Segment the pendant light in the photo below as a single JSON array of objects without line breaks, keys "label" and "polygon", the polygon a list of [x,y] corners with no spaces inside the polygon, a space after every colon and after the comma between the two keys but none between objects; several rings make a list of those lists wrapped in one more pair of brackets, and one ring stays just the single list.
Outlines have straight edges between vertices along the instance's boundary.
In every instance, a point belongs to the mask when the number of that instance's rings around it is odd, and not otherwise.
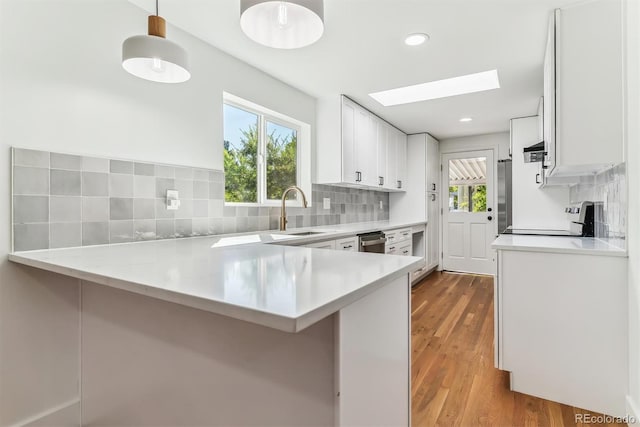
[{"label": "pendant light", "polygon": [[241,15],[240,24],[243,31],[248,37],[256,42],[266,46],[281,49],[292,49],[304,47],[314,43],[321,38],[324,30],[324,11],[323,0],[293,0],[285,1],[263,0],[241,0]]},{"label": "pendant light", "polygon": [[188,56],[185,50],[177,44],[166,39],[166,21],[158,15],[158,0],[156,0],[156,15],[148,16],[148,35],[140,35],[131,37],[125,40],[122,47],[122,65],[125,70],[133,75],[147,80],[164,83],[179,83],[187,81],[191,76],[188,65]]}]

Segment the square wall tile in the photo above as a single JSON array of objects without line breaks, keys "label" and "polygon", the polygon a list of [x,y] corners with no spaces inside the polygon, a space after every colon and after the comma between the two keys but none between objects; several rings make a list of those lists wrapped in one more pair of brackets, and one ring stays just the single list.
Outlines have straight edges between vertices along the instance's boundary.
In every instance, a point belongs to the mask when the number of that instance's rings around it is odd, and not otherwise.
[{"label": "square wall tile", "polygon": [[175,167],[175,177],[176,179],[180,179],[193,180],[193,169],[185,167]]},{"label": "square wall tile", "polygon": [[133,162],[129,161],[114,160],[110,160],[110,173],[127,174],[133,174]]},{"label": "square wall tile", "polygon": [[209,184],[209,198],[211,199],[220,200],[224,200],[225,189],[224,188],[224,184],[211,182]]},{"label": "square wall tile", "polygon": [[195,169],[193,172],[193,178],[194,180],[203,181],[208,181],[209,179],[209,170],[201,169]]},{"label": "square wall tile", "polygon": [[86,197],[82,197],[82,222],[101,222],[109,220],[109,198]]},{"label": "square wall tile", "polygon": [[109,173],[110,171],[109,163],[109,159],[104,158],[90,157],[82,157],[82,170],[88,172]]},{"label": "square wall tile", "polygon": [[173,219],[164,219],[160,220],[156,220],[156,235],[158,239],[162,239],[175,238],[175,224]]},{"label": "square wall tile", "polygon": [[209,234],[209,222],[208,218],[194,218],[192,222],[192,229],[193,235],[198,236],[205,236]]},{"label": "square wall tile", "polygon": [[156,165],[155,170],[155,175],[156,177],[167,178],[175,178],[176,176],[175,171],[175,167],[164,165]]},{"label": "square wall tile", "polygon": [[50,191],[50,174],[49,169],[15,166],[13,172],[13,195],[49,195]]},{"label": "square wall tile", "polygon": [[53,223],[80,222],[82,218],[81,214],[82,212],[82,198],[77,196],[51,196],[49,203],[50,203],[50,221]]},{"label": "square wall tile", "polygon": [[175,231],[176,237],[190,237],[192,234],[192,219],[176,219],[175,222]]},{"label": "square wall tile", "polygon": [[147,176],[134,176],[134,190],[133,195],[137,198],[155,198],[156,193],[155,188],[156,181],[155,177]]},{"label": "square wall tile", "polygon": [[50,248],[58,248],[77,247],[82,245],[82,224],[79,222],[73,222],[71,223],[52,223],[50,226]]},{"label": "square wall tile", "polygon": [[196,199],[209,199],[209,185],[208,181],[193,181],[193,198]]},{"label": "square wall tile", "polygon": [[109,244],[109,222],[82,222],[82,245],[84,246],[104,244]]},{"label": "square wall tile", "polygon": [[110,220],[133,220],[133,198],[110,198],[109,201]]},{"label": "square wall tile", "polygon": [[133,175],[121,174],[109,174],[109,197],[133,197]]},{"label": "square wall tile", "polygon": [[214,218],[221,218],[223,217],[223,213],[224,203],[222,200],[209,200],[209,217]]},{"label": "square wall tile", "polygon": [[45,196],[14,196],[13,201],[13,210],[14,214],[13,219],[14,223],[20,224],[29,223],[45,223],[49,222],[49,197]]},{"label": "square wall tile", "polygon": [[133,210],[134,214],[134,219],[155,219],[155,199],[139,199],[137,197],[134,201],[134,206]]},{"label": "square wall tile", "polygon": [[152,219],[148,220],[134,220],[134,240],[138,241],[143,240],[156,240],[156,221]]},{"label": "square wall tile", "polygon": [[119,243],[132,242],[134,234],[133,233],[133,221],[110,221],[109,225],[109,229],[110,243]]},{"label": "square wall tile", "polygon": [[50,162],[50,169],[60,169],[65,170],[80,171],[82,168],[82,157],[80,156],[64,154],[55,153],[51,153]]},{"label": "square wall tile", "polygon": [[156,178],[156,197],[159,198],[166,199],[167,190],[175,190],[175,179],[160,178]]},{"label": "square wall tile", "polygon": [[50,164],[50,153],[46,151],[34,150],[29,149],[13,148],[13,164],[16,166],[27,166],[43,168],[49,168]]},{"label": "square wall tile", "polygon": [[207,217],[209,216],[208,209],[209,201],[207,200],[194,200],[193,203],[193,217]]},{"label": "square wall tile", "polygon": [[109,196],[109,175],[106,173],[86,172],[82,172],[82,196],[100,196],[104,197]]},{"label": "square wall tile", "polygon": [[194,201],[191,199],[182,199],[180,207],[175,212],[175,219],[185,219],[194,217],[193,210]]},{"label": "square wall tile", "polygon": [[155,210],[156,219],[171,219],[175,218],[175,210],[168,210],[165,199],[156,199],[155,206],[156,212]]},{"label": "square wall tile", "polygon": [[142,163],[134,163],[134,174],[136,175],[149,176],[154,176],[155,174],[155,166],[154,164]]},{"label": "square wall tile", "polygon": [[192,180],[176,179],[175,182],[175,188],[179,193],[179,199],[192,199],[194,194],[194,183]]},{"label": "square wall tile", "polygon": [[52,169],[50,172],[51,195],[81,195],[81,172],[77,171],[57,170]]},{"label": "square wall tile", "polygon": [[49,226],[48,222],[43,224],[18,224],[14,225],[14,251],[23,251],[43,249],[49,249]]}]

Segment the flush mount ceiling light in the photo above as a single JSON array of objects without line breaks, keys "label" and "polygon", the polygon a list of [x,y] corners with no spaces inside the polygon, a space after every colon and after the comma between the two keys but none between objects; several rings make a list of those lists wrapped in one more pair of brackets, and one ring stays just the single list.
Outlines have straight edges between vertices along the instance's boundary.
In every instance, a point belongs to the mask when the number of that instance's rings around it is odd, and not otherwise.
[{"label": "flush mount ceiling light", "polygon": [[241,0],[241,15],[240,24],[243,31],[249,38],[258,43],[269,47],[281,49],[292,49],[299,48],[313,44],[322,36],[324,29],[324,13],[323,0],[293,0],[285,1],[263,0]]},{"label": "flush mount ceiling light", "polygon": [[384,106],[391,106],[435,99],[490,90],[500,88],[499,80],[497,70],[493,70],[484,72],[436,81],[389,90],[368,94],[374,99]]},{"label": "flush mount ceiling light", "polygon": [[462,118],[458,121],[465,123],[463,122],[471,122],[473,119],[469,117],[464,117],[466,118]]},{"label": "flush mount ceiling light", "polygon": [[166,39],[166,21],[158,15],[158,0],[156,0],[156,15],[148,16],[148,35],[133,36],[125,40],[122,47],[122,66],[127,72],[140,78],[156,82],[167,83],[179,83],[187,81],[191,76],[188,65],[188,57],[186,51],[177,44]]},{"label": "flush mount ceiling light", "polygon": [[414,34],[409,34],[405,39],[405,44],[409,46],[417,46],[421,45],[430,39],[429,35],[424,33],[412,33]]}]

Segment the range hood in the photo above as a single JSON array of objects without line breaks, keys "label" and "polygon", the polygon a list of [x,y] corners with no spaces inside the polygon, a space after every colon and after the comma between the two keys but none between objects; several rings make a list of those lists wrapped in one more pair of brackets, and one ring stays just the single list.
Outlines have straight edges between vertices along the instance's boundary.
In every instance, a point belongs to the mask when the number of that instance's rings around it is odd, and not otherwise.
[{"label": "range hood", "polygon": [[545,154],[545,146],[544,141],[535,144],[524,148],[524,163],[531,163],[540,162],[544,161]]}]

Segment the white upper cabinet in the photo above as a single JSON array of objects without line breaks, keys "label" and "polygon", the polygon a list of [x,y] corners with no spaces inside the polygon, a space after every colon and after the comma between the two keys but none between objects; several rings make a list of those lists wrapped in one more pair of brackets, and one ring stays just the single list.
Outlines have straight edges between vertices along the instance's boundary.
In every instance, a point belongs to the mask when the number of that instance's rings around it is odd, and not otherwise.
[{"label": "white upper cabinet", "polygon": [[336,99],[322,99],[318,101],[316,167],[316,183],[356,186],[386,191],[403,191],[406,184],[406,166],[407,160],[406,135],[343,95],[336,103]]},{"label": "white upper cabinet", "polygon": [[624,75],[623,70],[623,17],[621,0],[595,0],[556,10],[549,28],[549,37],[545,59],[544,128],[547,156],[545,164],[549,178],[594,173],[603,168],[624,161],[623,130]]},{"label": "white upper cabinet", "polygon": [[439,142],[434,138],[427,134],[426,147],[426,156],[427,160],[426,171],[426,192],[440,192],[440,163]]}]

